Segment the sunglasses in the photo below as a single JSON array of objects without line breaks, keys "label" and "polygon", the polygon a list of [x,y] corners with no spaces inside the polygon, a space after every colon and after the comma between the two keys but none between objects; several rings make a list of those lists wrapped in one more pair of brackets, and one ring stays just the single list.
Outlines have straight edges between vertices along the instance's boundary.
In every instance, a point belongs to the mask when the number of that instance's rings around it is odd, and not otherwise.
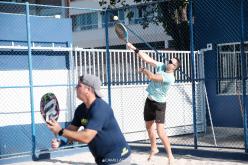
[{"label": "sunglasses", "polygon": [[171,64],[175,66],[177,65],[173,63],[172,60],[169,60],[169,64]]},{"label": "sunglasses", "polygon": [[[76,84],[76,89],[80,88],[81,87],[82,87],[82,84],[84,84],[86,86],[89,88],[91,88],[91,86],[84,82],[84,75],[80,77],[79,76],[79,81],[77,85]],[[82,83],[81,85],[80,83],[81,83]]]},{"label": "sunglasses", "polygon": [[82,83],[84,79],[84,75],[83,74],[80,78],[79,76],[79,81]]},{"label": "sunglasses", "polygon": [[76,88],[80,88],[82,85],[81,84],[77,84],[76,87]]},{"label": "sunglasses", "polygon": [[80,76],[82,77],[79,77],[79,82],[76,86],[76,88],[79,88],[83,85],[79,84],[82,83],[84,78],[84,76]]}]

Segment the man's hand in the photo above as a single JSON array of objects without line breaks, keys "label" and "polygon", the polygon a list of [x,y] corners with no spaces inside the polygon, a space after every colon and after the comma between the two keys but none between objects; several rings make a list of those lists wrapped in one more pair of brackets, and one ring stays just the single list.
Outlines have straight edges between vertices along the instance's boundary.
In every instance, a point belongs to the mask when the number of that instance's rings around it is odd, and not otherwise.
[{"label": "man's hand", "polygon": [[56,120],[52,119],[52,120],[47,121],[47,126],[54,134],[58,134],[61,129],[62,129],[58,122]]},{"label": "man's hand", "polygon": [[61,141],[57,139],[52,139],[51,144],[52,149],[58,149],[61,143]]},{"label": "man's hand", "polygon": [[139,72],[141,73],[144,72],[145,68],[144,67],[140,67],[142,68],[139,68]]},{"label": "man's hand", "polygon": [[138,51],[140,50],[138,49],[132,44],[128,42],[126,45],[127,46],[129,50],[133,50],[137,56],[141,58],[145,62],[153,66],[154,67],[156,67],[158,62],[158,61],[155,60],[149,56],[149,55],[142,51]]},{"label": "man's hand", "polygon": [[126,44],[129,50],[133,50],[133,51],[137,48],[135,47],[129,42]]}]

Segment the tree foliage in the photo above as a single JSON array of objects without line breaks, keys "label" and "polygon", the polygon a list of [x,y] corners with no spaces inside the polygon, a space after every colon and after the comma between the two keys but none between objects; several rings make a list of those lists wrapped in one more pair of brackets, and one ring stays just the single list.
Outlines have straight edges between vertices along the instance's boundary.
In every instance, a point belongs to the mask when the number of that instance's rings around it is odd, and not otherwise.
[{"label": "tree foliage", "polygon": [[[156,25],[162,24],[163,27],[166,33],[172,37],[174,41],[174,48],[178,50],[189,50],[190,40],[189,40],[188,5],[188,0],[171,0],[157,1],[155,2],[151,0],[133,0],[137,4],[137,8],[141,10],[143,14],[141,24],[145,30],[151,23],[158,24]],[[121,6],[125,8],[126,12],[126,18],[130,19],[135,16],[132,10],[130,10],[130,6],[127,4],[126,0],[112,0],[108,1],[104,0],[100,0],[99,3],[103,8],[116,8],[117,6]]]}]

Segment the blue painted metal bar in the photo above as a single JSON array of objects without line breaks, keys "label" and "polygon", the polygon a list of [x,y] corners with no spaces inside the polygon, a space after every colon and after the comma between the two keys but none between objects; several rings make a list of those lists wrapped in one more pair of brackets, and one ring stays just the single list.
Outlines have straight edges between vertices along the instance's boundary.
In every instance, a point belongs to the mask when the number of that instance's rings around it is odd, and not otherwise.
[{"label": "blue painted metal bar", "polygon": [[247,104],[246,86],[247,75],[246,66],[246,59],[244,51],[244,0],[240,0],[240,34],[241,45],[240,49],[241,53],[240,51],[242,66],[242,75],[243,93],[243,114],[244,112],[243,116],[244,134],[245,151],[247,154],[248,150],[248,144],[247,122],[248,120],[246,104]]},{"label": "blue painted metal bar", "polygon": [[194,0],[190,0],[190,14],[189,12],[190,16],[190,44],[191,60],[191,64],[192,70],[191,68],[192,88],[192,103],[193,115],[193,119],[194,135],[194,147],[196,150],[198,146],[197,143],[197,129],[196,112],[195,95],[195,72],[194,63],[195,65],[194,56],[194,41],[193,37],[194,33],[193,28],[193,12],[192,1]]},{"label": "blue painted metal bar", "polygon": [[109,9],[107,9],[105,13],[105,30],[106,46],[106,56],[107,72],[107,80],[108,84],[107,82],[108,88],[108,100],[110,107],[111,105],[111,71],[110,64],[111,66],[110,59],[109,43],[108,23],[109,13]]},{"label": "blue painted metal bar", "polygon": [[[76,87],[77,84],[69,84],[71,85],[65,84],[55,84],[51,85],[33,85],[33,87]],[[31,87],[27,85],[25,86],[0,86],[0,89],[17,88],[29,88]]]},{"label": "blue painted metal bar", "polygon": [[[63,8],[67,9],[83,10],[96,11],[103,11],[103,9],[98,9],[88,8],[74,7],[69,7],[63,6]],[[29,4],[29,6],[42,7],[57,8],[62,8],[61,6],[44,5],[42,4]],[[21,5],[25,5],[25,3],[13,2],[6,2],[2,1],[1,3],[0,1],[0,4],[6,4]]]},{"label": "blue painted metal bar", "polygon": [[30,97],[31,115],[31,120],[32,138],[32,156],[33,160],[35,160],[37,159],[36,150],[36,135],[35,124],[34,107],[34,102],[33,89],[33,85],[32,68],[33,68],[32,63],[31,42],[31,36],[30,21],[29,8],[29,4],[30,3],[26,2],[26,21],[27,35],[28,51],[28,55],[29,73],[29,77],[30,93]]}]

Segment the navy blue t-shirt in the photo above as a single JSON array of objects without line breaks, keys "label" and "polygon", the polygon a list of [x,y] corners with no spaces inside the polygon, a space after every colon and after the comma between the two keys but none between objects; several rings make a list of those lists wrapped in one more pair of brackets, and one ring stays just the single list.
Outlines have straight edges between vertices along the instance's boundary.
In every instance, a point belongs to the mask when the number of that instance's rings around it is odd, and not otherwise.
[{"label": "navy blue t-shirt", "polygon": [[88,144],[90,150],[94,157],[97,164],[112,164],[117,163],[122,160],[126,158],[130,155],[131,151],[124,137],[114,116],[113,110],[111,108],[107,103],[100,98],[96,98],[96,99],[88,110],[84,103],[78,106],[75,112],[73,120],[71,124],[78,127],[82,126],[86,129],[90,129],[98,131],[93,140]]}]

